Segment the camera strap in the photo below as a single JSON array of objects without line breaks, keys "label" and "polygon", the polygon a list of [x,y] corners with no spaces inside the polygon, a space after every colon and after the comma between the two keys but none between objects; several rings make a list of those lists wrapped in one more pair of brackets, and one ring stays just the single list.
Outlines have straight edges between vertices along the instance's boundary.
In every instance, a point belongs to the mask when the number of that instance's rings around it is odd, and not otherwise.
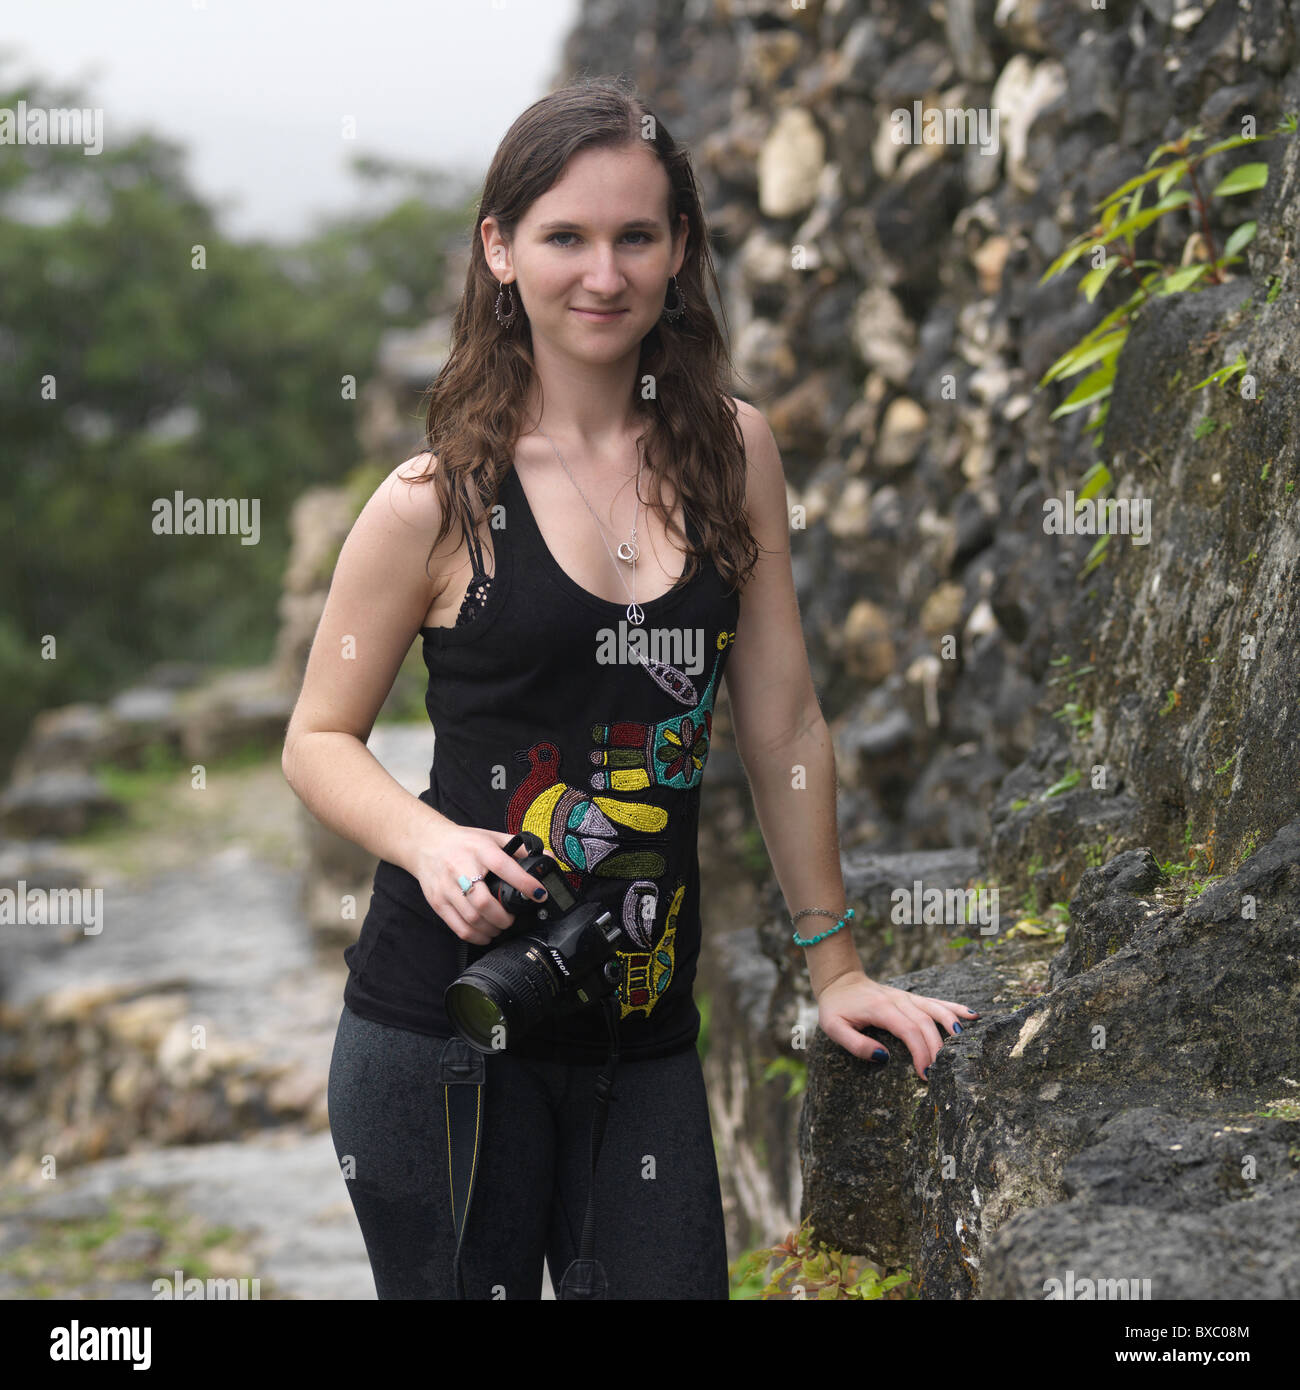
[{"label": "camera strap", "polygon": [[578,1254],[566,1270],[557,1293],[558,1300],[600,1300],[606,1298],[607,1280],[603,1265],[594,1256],[595,1179],[598,1157],[603,1138],[609,1101],[617,1098],[612,1095],[613,1076],[619,1059],[619,1047],[616,1014],[616,996],[607,996],[601,1002],[610,1039],[610,1049],[605,1066],[596,1081],[596,1102],[593,1114],[591,1151],[591,1174],[588,1199]]},{"label": "camera strap", "polygon": [[[466,1298],[460,1259],[482,1136],[482,1091],[486,1078],[486,1057],[457,1035],[446,1039],[439,1058],[437,1082],[443,1085],[453,1222],[457,1238],[453,1275],[457,1300]],[[593,1113],[590,1186],[578,1255],[566,1270],[557,1293],[558,1300],[600,1300],[606,1298],[607,1278],[602,1264],[594,1256],[595,1175],[605,1127],[615,1071],[620,1055],[616,1014],[617,996],[608,996],[601,1001],[610,1043],[606,1064],[595,1082],[596,1102]],[[459,971],[463,974],[467,964],[467,948],[461,940]]]},{"label": "camera strap", "polygon": [[[448,1145],[448,1158],[452,1213],[457,1242],[453,1266],[453,1277],[458,1300],[466,1298],[460,1263],[462,1246],[472,1194],[482,1131],[482,1090],[486,1077],[486,1058],[458,1035],[446,1039],[439,1057],[437,1081],[443,1085]],[[460,947],[460,973],[465,971],[467,958],[466,943],[462,940]]]}]

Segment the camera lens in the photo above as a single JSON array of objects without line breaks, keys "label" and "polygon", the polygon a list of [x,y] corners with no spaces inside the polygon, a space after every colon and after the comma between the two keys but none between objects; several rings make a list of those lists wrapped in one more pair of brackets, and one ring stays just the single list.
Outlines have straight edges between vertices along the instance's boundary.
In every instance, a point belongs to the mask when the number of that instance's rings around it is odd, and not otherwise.
[{"label": "camera lens", "polygon": [[467,983],[456,982],[449,987],[445,996],[445,1007],[454,1026],[473,1045],[484,1051],[492,1048],[495,1028],[505,1025],[505,1016],[497,1002],[490,995]]},{"label": "camera lens", "polygon": [[[445,990],[444,1002],[450,1021],[472,1046],[486,1053],[507,1047],[510,1036],[522,1036],[549,1014],[562,991],[562,980],[549,958],[544,943],[527,936],[498,946],[468,969]],[[506,1031],[504,1035],[494,1031],[503,1025]]]}]

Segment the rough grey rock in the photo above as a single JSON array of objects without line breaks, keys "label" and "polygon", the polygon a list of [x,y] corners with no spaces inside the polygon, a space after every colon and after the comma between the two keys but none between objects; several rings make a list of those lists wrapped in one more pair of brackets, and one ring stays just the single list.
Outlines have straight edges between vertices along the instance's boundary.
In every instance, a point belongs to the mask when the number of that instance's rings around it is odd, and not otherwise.
[{"label": "rough grey rock", "polygon": [[0,823],[8,833],[22,838],[79,835],[101,818],[120,818],[126,810],[94,775],[79,772],[56,771],[37,773],[22,781],[12,783],[0,798]]},{"label": "rough grey rock", "polygon": [[[925,1095],[913,1073],[895,1064],[908,1054],[900,1040],[873,1028],[892,1053],[889,1065],[873,1071],[822,1037],[814,1056],[801,1136],[806,1211],[838,1242],[891,1266],[908,1264],[927,1298],[1039,1297],[1042,1280],[1060,1274],[1058,1234],[1074,1268],[1096,1277],[1128,1277],[1135,1270],[1167,1291],[1153,1297],[1188,1297],[1200,1278],[1179,1261],[1193,1251],[1211,1253],[1215,1270],[1232,1264],[1244,1241],[1293,1210],[1283,1202],[1273,1216],[1200,1223],[1199,1230],[1189,1214],[1249,1193],[1258,1211],[1292,1187],[1300,1085],[1293,1074],[1300,1049],[1300,1020],[1290,1002],[1300,982],[1300,824],[1290,822],[1238,872],[1184,906],[1160,900],[1148,853],[1125,853],[1086,877],[1072,905],[1074,919],[1048,991],[1007,1013],[993,988],[1010,980],[1005,943],[981,960],[915,972],[889,984],[967,1004],[984,1017],[942,1048]],[[1179,1211],[1178,1238],[1154,1247],[1141,1238],[1150,1223],[1117,1223],[1110,1205]],[[1076,1201],[1064,1215],[1042,1214],[992,1243],[1015,1214],[1068,1201],[1085,1193],[1097,1209],[1095,1227]],[[1019,1253],[987,1288],[982,1281],[1027,1230],[1041,1232],[1033,1257]],[[1293,1266],[1285,1260],[1254,1286],[1262,1298],[1294,1286]],[[1177,1135],[1159,1167],[1145,1150],[1160,1143],[1162,1130]],[[1231,1174],[1248,1151],[1258,1174],[1244,1184]],[[1096,945],[1117,929],[1126,940],[1100,957]],[[1280,1109],[1283,1117],[1260,1126],[1264,1112]]]}]

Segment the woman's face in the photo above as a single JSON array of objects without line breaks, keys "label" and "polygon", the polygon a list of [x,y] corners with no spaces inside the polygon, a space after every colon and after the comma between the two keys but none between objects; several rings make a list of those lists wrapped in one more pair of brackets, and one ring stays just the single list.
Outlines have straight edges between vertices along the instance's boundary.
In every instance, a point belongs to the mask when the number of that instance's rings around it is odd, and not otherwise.
[{"label": "woman's face", "polygon": [[[669,278],[680,270],[685,254],[687,219],[683,213],[675,240],[667,222],[668,175],[655,155],[641,146],[580,151],[571,158],[561,179],[531,205],[517,227],[513,245],[506,245],[493,218],[484,218],[482,233],[487,262],[499,281],[512,281],[529,319],[535,347],[541,339],[564,354],[587,361],[612,362],[636,349],[662,313]],[[582,311],[615,310],[606,317]]]}]

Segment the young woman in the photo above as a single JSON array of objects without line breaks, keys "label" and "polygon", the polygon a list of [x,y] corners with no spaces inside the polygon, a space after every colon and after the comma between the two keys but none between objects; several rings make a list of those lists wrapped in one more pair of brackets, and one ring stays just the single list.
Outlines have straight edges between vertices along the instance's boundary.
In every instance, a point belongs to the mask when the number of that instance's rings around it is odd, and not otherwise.
[{"label": "young woman", "polygon": [[[809,673],[792,583],[783,466],[759,411],[730,396],[728,354],[705,293],[718,288],[689,157],[623,84],[597,79],[555,92],[525,110],[507,133],[488,170],[450,354],[430,393],[426,452],[395,469],[366,505],[341,551],[285,744],[285,776],[317,818],[380,857],[369,911],[353,947],[328,1084],[331,1130],[381,1298],[539,1298],[544,1257],[561,1297],[727,1299],[724,1223],[691,994],[700,939],[698,802],[716,701],[725,676],[735,734],[767,845],[806,956],[823,1030],[857,1057],[885,1055],[860,1029],[875,1024],[905,1041],[922,1078],[966,1007],[878,985],[864,975],[849,935],[836,837],[834,756]],[[576,902],[609,910],[610,992],[604,1002],[542,1019],[490,1052],[470,1049],[449,1017],[443,995],[466,961],[485,965],[516,918],[491,894],[487,873],[534,898],[543,885],[507,847],[522,832],[536,835]],[[417,799],[392,780],[364,745],[415,634],[422,635],[436,745],[429,789]],[[619,1046],[614,1091],[598,1086],[613,1041]]]}]

